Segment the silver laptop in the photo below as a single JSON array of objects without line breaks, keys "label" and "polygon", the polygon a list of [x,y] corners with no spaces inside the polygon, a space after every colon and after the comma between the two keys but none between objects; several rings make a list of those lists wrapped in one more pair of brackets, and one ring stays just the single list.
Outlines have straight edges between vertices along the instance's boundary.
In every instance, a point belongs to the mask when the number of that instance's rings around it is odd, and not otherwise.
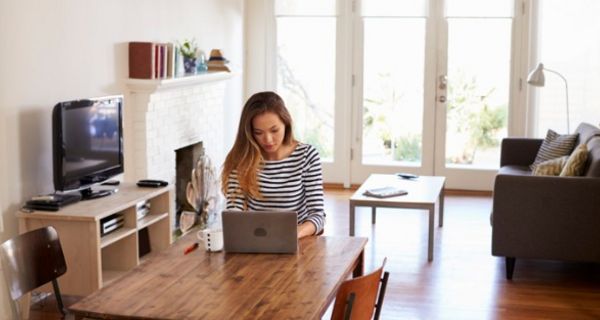
[{"label": "silver laptop", "polygon": [[224,251],[232,253],[296,253],[298,249],[297,230],[297,213],[290,211],[223,211],[222,216],[224,244]]}]

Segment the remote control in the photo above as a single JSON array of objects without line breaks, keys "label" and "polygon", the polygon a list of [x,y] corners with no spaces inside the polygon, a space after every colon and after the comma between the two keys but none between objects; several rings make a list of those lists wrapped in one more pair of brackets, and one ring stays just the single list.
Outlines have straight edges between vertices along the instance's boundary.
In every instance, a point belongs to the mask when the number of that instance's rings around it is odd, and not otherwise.
[{"label": "remote control", "polygon": [[158,186],[167,186],[168,184],[168,182],[163,180],[149,179],[142,179],[138,181],[138,186],[141,182],[141,184],[148,184],[148,186],[158,184]]},{"label": "remote control", "polygon": [[408,180],[417,179],[418,177],[418,175],[416,175],[408,173],[396,173],[397,176],[403,179],[410,179]]},{"label": "remote control", "polygon": [[137,182],[137,186],[142,187],[151,187],[156,188],[168,185],[163,183],[165,182],[158,181],[146,180],[141,180]]}]

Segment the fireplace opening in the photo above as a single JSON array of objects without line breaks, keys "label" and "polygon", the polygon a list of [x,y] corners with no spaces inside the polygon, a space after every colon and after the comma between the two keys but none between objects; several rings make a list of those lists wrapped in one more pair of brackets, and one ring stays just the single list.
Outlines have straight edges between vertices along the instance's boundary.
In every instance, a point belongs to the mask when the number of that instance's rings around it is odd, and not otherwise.
[{"label": "fireplace opening", "polygon": [[[196,167],[205,154],[202,142],[198,142],[175,150],[176,156],[176,175],[175,186],[176,190],[175,203],[176,212],[175,221],[175,230],[183,229],[184,231],[188,229],[197,222],[198,215],[202,207],[202,198],[197,194],[191,193],[190,188],[191,184],[196,184],[195,192],[199,192],[198,188],[202,186],[197,186],[197,181],[193,181]],[[185,215],[183,220],[181,215]],[[185,225],[181,225],[182,221]]]}]

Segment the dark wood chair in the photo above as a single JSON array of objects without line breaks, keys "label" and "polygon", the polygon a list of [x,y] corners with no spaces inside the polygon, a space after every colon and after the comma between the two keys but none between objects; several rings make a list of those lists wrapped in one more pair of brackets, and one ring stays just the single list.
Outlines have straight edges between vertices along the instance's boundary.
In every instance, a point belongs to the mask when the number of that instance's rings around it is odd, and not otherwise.
[{"label": "dark wood chair", "polygon": [[56,300],[60,312],[66,316],[66,310],[63,304],[58,284],[57,279],[67,271],[67,268],[64,256],[57,232],[53,227],[49,226],[25,233],[8,240],[0,246],[0,260],[2,264],[6,282],[10,292],[10,296],[14,303],[15,308],[18,315],[28,314],[28,310],[21,310],[17,300],[31,291],[45,284],[52,282]]},{"label": "dark wood chair", "polygon": [[369,274],[359,277],[347,280],[341,285],[337,293],[331,319],[334,320],[348,320],[379,319],[389,275],[389,272],[383,272],[386,260],[385,258],[381,267]]}]

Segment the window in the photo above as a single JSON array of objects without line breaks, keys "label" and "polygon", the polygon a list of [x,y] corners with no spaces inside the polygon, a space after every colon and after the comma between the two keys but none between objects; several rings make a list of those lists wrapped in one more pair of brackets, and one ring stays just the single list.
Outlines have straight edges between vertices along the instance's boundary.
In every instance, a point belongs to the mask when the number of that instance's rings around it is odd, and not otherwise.
[{"label": "window", "polygon": [[311,144],[317,148],[323,161],[332,161],[334,150],[334,129],[336,38],[336,0],[286,1],[275,1],[275,13],[277,34],[276,47],[276,66],[277,77],[276,90],[282,96],[294,120],[295,136],[301,141]]}]

